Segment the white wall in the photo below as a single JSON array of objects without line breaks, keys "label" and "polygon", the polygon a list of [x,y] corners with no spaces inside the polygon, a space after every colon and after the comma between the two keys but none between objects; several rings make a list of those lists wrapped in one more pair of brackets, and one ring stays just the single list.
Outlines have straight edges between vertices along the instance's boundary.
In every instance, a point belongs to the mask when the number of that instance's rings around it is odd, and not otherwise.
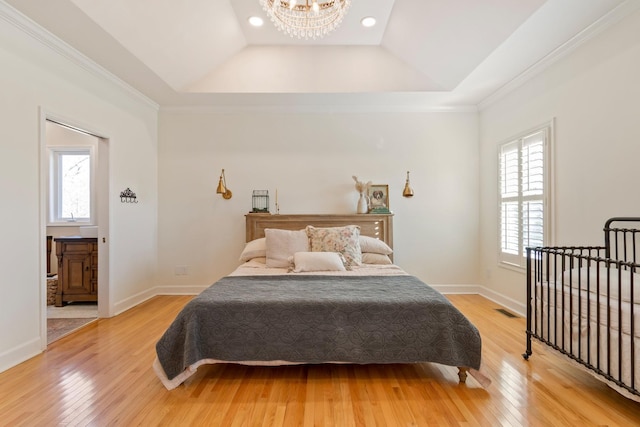
[{"label": "white wall", "polygon": [[[304,213],[355,213],[358,196],[352,174],[361,180],[390,185],[390,207],[394,214],[395,262],[430,284],[477,284],[478,260],[478,134],[476,113],[360,113],[259,111],[239,113],[227,113],[203,109],[186,110],[161,110],[159,152],[159,292],[187,292],[201,289],[234,269],[245,240],[245,214],[250,211],[252,190],[270,190],[272,213],[277,188],[281,214]],[[222,167],[225,171],[228,186],[233,192],[233,199],[225,200],[215,192]],[[411,181],[416,195],[410,199],[401,197],[407,170],[411,170]],[[175,266],[187,266],[189,275],[175,276]]]},{"label": "white wall", "polygon": [[[66,118],[109,137],[110,173],[110,231],[106,246],[110,252],[110,315],[125,308],[146,295],[153,287],[156,267],[157,197],[157,108],[94,73],[82,68],[24,32],[10,22],[17,22],[33,30],[33,34],[45,34],[40,30],[34,29],[4,4],[0,4],[0,11],[6,19],[0,19],[0,134],[0,193],[2,197],[0,210],[0,267],[2,271],[0,313],[0,372],[42,350],[41,322],[44,317],[46,289],[44,270],[44,204],[40,189],[40,110]],[[139,194],[140,203],[135,206],[120,204],[118,194],[128,185]]]},{"label": "white wall", "polygon": [[638,195],[640,147],[640,33],[640,13],[635,13],[617,25],[586,43],[573,53],[481,112],[480,116],[481,188],[481,246],[483,283],[490,289],[512,299],[524,309],[525,297],[525,272],[515,272],[498,267],[497,257],[498,243],[497,216],[497,145],[512,136],[555,117],[555,183],[553,187],[555,215],[552,219],[555,225],[555,245],[603,244],[603,226],[606,219],[613,216],[640,216],[640,199]]}]

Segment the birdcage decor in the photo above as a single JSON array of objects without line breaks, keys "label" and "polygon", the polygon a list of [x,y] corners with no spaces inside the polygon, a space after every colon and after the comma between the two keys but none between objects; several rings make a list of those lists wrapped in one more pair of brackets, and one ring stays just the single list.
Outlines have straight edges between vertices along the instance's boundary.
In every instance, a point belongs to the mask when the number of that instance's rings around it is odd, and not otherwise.
[{"label": "birdcage decor", "polygon": [[252,213],[269,213],[269,194],[268,190],[253,190],[252,199]]}]

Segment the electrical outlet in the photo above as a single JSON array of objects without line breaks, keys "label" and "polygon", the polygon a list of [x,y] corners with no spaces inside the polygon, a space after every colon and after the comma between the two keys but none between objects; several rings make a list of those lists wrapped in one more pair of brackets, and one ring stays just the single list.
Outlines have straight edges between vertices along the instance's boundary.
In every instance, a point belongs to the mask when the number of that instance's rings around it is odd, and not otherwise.
[{"label": "electrical outlet", "polygon": [[176,266],[174,272],[175,270],[175,275],[188,275],[188,266],[184,266]]}]

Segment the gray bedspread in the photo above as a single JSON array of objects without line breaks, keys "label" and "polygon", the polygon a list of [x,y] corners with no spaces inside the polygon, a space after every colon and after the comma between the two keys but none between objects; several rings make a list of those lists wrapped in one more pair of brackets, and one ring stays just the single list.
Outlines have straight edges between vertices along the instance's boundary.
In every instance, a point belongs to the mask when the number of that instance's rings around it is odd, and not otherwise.
[{"label": "gray bedspread", "polygon": [[240,362],[245,361],[283,361],[305,363],[344,362],[361,364],[382,363],[434,362],[446,365],[479,369],[481,361],[481,339],[476,327],[441,294],[414,276],[308,276],[285,275],[271,276],[225,277],[204,291],[185,306],[156,345],[157,357],[169,381],[191,365],[204,359]]}]

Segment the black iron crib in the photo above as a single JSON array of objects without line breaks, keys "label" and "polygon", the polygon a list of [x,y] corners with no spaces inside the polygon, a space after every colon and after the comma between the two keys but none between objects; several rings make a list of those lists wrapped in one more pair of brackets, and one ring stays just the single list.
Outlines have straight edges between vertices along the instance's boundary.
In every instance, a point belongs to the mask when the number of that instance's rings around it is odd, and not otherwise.
[{"label": "black iron crib", "polygon": [[527,248],[527,336],[526,351],[522,356],[528,360],[532,353],[532,339],[536,339],[565,355],[627,397],[640,401],[640,266],[638,262],[640,217],[615,217],[606,221],[604,228],[604,246],[546,247]]}]

